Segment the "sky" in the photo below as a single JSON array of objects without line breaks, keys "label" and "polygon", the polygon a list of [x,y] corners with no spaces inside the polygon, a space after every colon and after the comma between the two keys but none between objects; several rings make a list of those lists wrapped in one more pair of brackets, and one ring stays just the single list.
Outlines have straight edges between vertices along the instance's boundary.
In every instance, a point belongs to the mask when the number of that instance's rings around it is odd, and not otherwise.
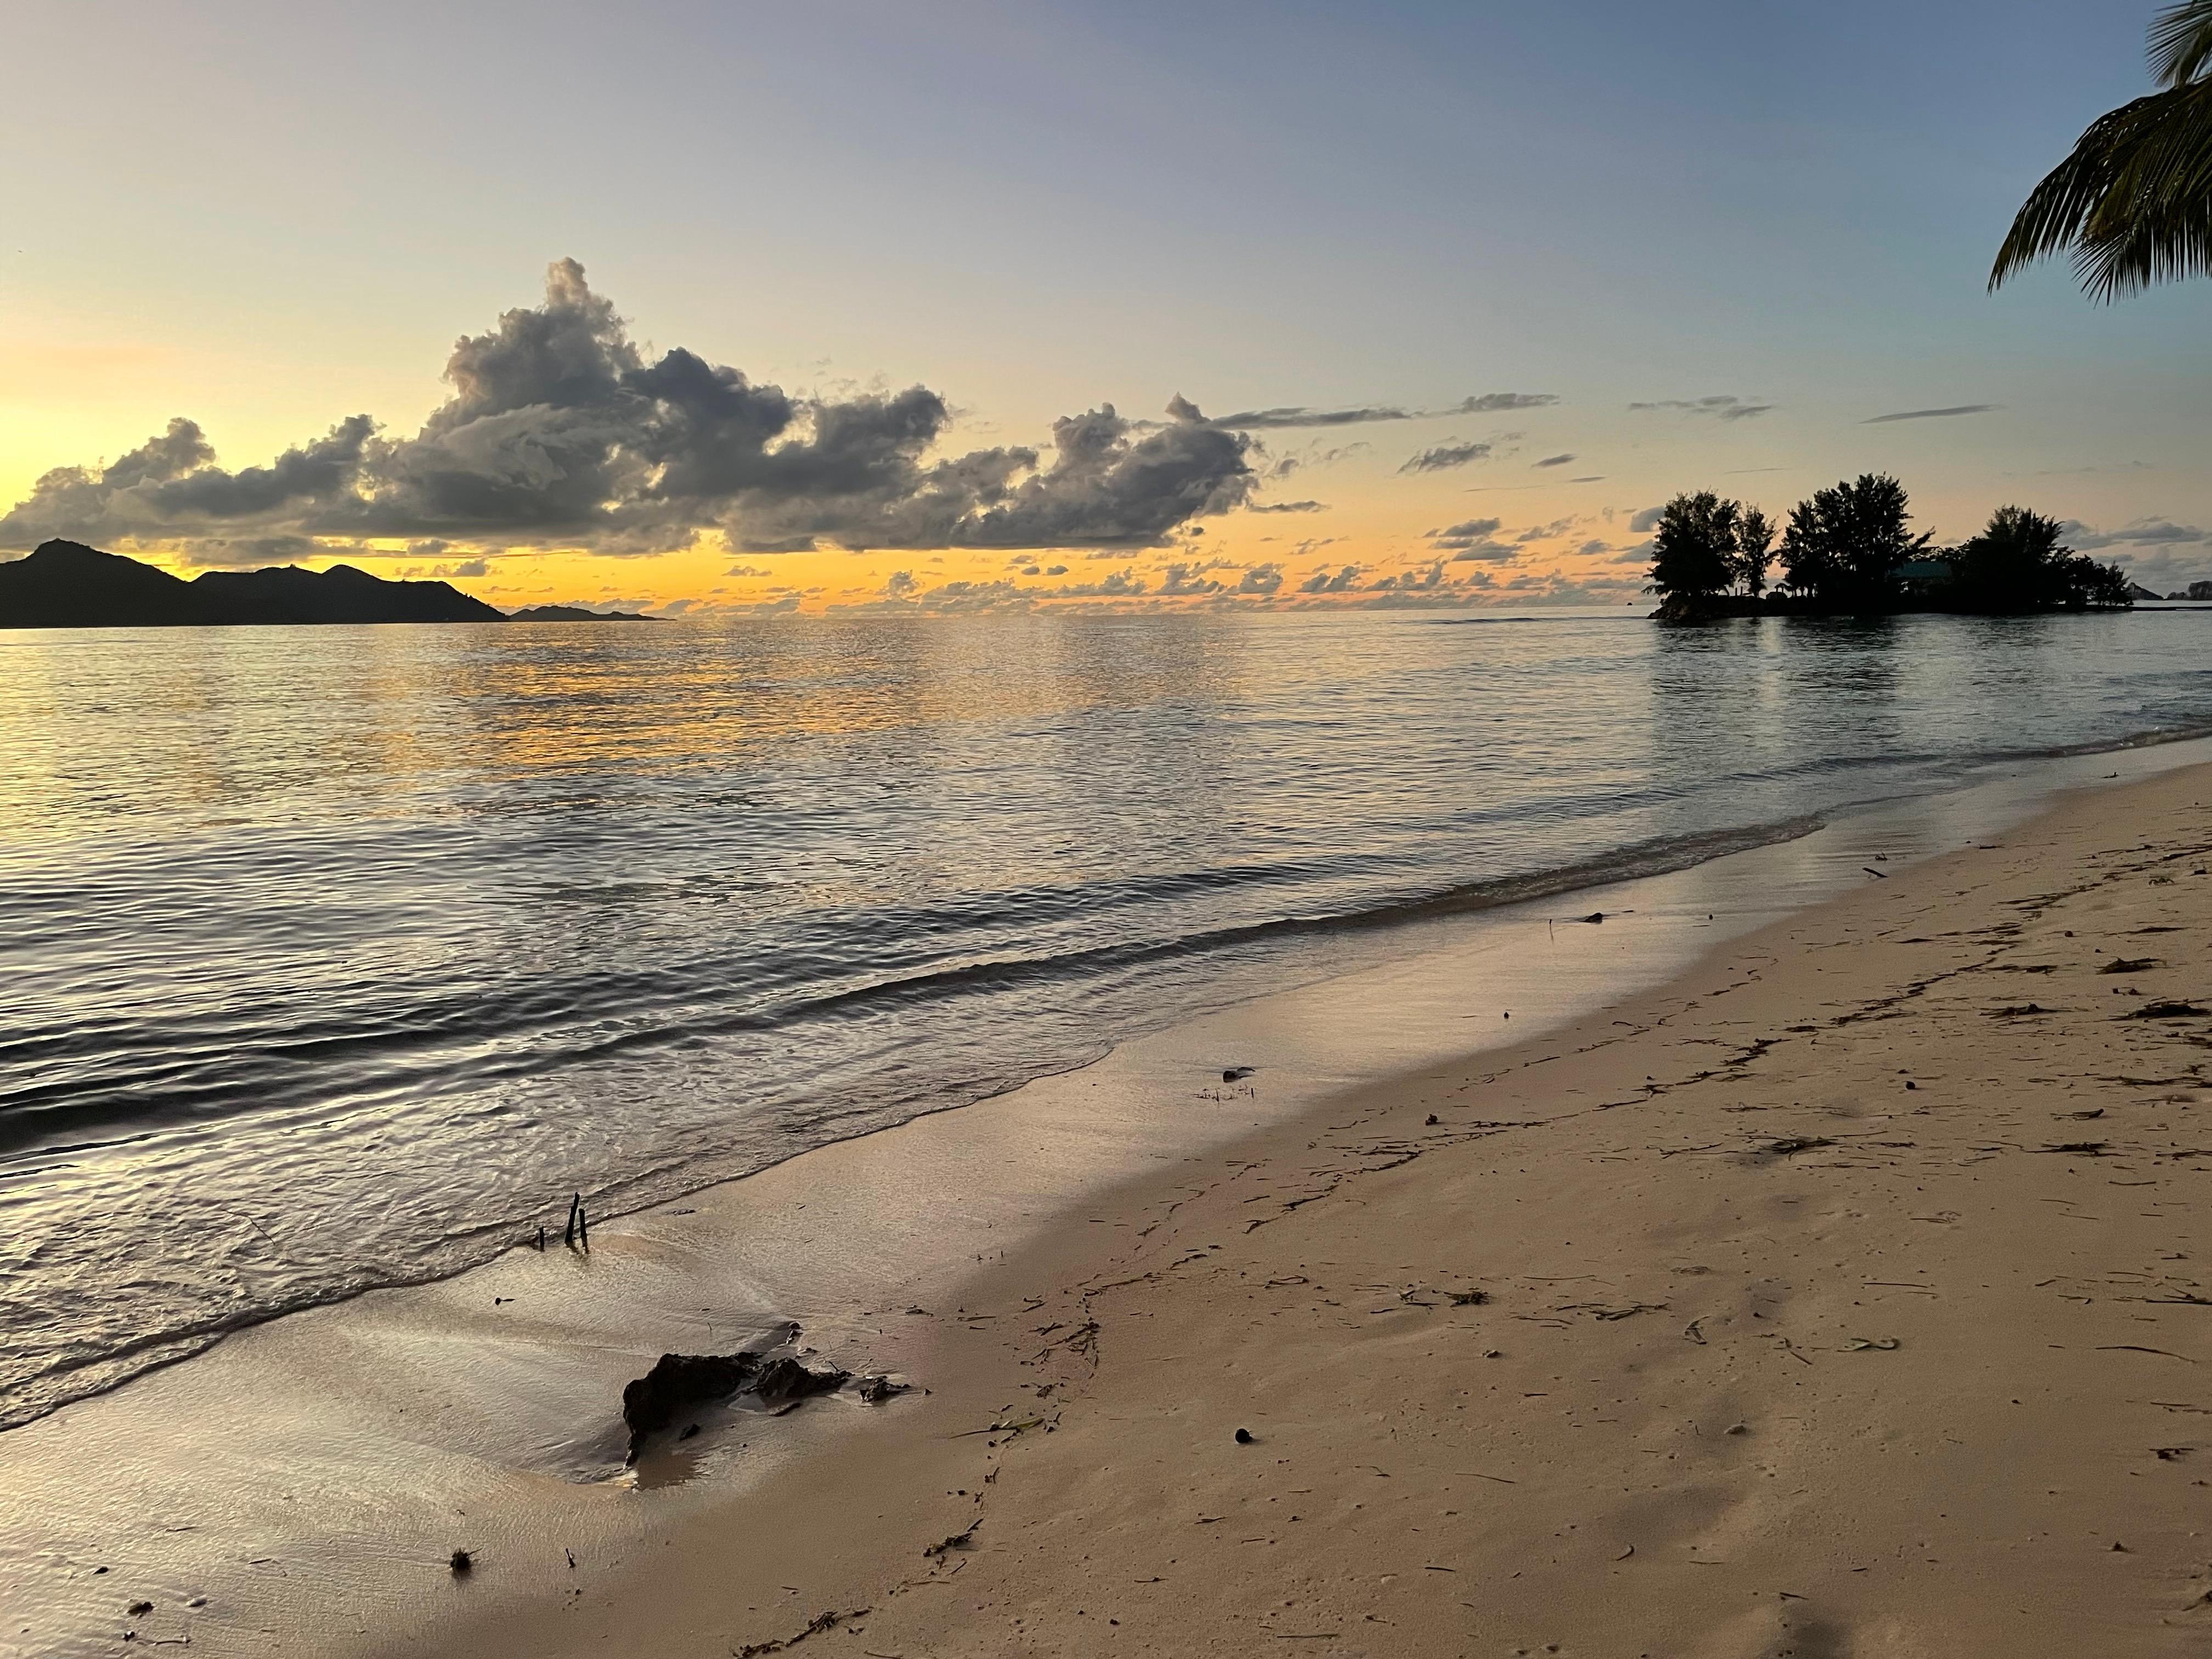
[{"label": "sky", "polygon": [[15,0],[0,188],[0,557],[64,535],[177,568],[294,562],[445,579],[495,604],[610,603],[670,614],[1231,604],[1265,606],[1638,603],[1652,508],[1678,490],[1714,489],[1780,515],[1813,489],[1866,471],[1894,471],[1939,541],[1963,539],[2001,502],[2035,507],[2159,592],[2211,575],[2211,283],[2094,304],[2054,264],[1987,293],[1989,263],[2020,201],[2095,115],[2147,90],[2144,3],[2020,0],[1525,4],[1191,0],[536,5]]}]

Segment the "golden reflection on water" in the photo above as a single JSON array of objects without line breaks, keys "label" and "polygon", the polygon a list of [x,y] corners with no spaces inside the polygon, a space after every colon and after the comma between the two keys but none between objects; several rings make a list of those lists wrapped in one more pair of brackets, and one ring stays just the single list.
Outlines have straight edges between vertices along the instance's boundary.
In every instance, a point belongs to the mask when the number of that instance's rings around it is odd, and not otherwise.
[{"label": "golden reflection on water", "polygon": [[[22,840],[128,817],[131,833],[161,834],[164,821],[281,809],[295,791],[349,799],[355,812],[375,814],[380,797],[453,788],[496,796],[499,779],[574,773],[604,791],[629,776],[745,764],[749,752],[799,741],[915,730],[915,764],[927,768],[945,734],[977,721],[1048,724],[1080,712],[1233,702],[1250,690],[1250,623],[1232,618],[1076,622],[1051,618],[787,620],[700,623],[76,631],[0,635],[0,838]],[[160,780],[158,811],[133,787]]]}]

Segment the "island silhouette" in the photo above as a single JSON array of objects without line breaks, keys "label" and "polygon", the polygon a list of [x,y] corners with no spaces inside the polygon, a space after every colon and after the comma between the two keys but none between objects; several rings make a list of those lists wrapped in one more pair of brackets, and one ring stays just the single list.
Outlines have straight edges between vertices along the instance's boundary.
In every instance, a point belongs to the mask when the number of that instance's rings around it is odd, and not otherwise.
[{"label": "island silhouette", "polygon": [[342,563],[319,573],[291,565],[247,571],[210,570],[188,580],[139,561],[64,539],[52,539],[20,560],[0,563],[0,629],[501,622],[655,621],[635,613],[594,611],[570,605],[539,605],[509,615],[441,580],[387,580]]}]

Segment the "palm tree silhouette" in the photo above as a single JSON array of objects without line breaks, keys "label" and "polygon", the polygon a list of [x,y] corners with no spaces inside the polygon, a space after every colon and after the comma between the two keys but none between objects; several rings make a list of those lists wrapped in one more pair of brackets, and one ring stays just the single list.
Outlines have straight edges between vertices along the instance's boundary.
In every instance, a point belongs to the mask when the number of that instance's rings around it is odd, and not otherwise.
[{"label": "palm tree silhouette", "polygon": [[2029,264],[2069,249],[2074,270],[2087,294],[2107,301],[2152,284],[2212,271],[2212,0],[2182,0],[2156,15],[2148,33],[2151,70],[2164,88],[2101,116],[2086,130],[2070,154],[2040,182],[2021,209],[1996,258],[1989,283],[1992,290]]}]

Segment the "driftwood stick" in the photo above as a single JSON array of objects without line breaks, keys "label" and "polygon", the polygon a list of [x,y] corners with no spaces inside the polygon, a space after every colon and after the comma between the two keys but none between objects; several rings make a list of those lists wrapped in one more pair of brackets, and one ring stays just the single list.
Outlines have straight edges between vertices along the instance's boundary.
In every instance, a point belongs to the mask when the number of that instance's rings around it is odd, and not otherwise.
[{"label": "driftwood stick", "polygon": [[577,1223],[579,1237],[582,1249],[588,1253],[590,1248],[588,1236],[588,1220],[587,1214],[579,1198],[577,1205]]},{"label": "driftwood stick", "polygon": [[578,1216],[580,1208],[580,1194],[574,1194],[572,1198],[571,1206],[564,1230],[563,1237],[563,1245],[574,1249]]}]

